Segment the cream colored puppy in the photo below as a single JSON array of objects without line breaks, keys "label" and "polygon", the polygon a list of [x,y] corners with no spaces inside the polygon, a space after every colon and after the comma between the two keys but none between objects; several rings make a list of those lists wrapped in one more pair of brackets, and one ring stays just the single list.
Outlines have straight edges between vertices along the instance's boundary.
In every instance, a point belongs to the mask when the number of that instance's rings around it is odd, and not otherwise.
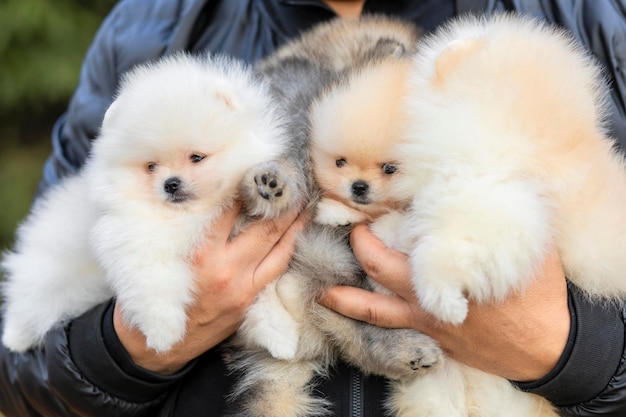
[{"label": "cream colored puppy", "polygon": [[397,156],[405,168],[400,195],[413,191],[412,218],[408,232],[414,244],[411,255],[416,289],[425,308],[444,321],[459,323],[465,319],[468,297],[479,302],[503,299],[512,291],[523,289],[538,270],[548,250],[556,246],[563,261],[567,277],[592,296],[600,299],[621,301],[626,293],[626,258],[623,253],[626,236],[626,172],[623,155],[614,148],[614,141],[606,136],[604,127],[606,88],[597,65],[566,34],[531,20],[508,15],[487,20],[469,19],[457,21],[422,43],[408,87],[408,121],[406,142],[398,150]]},{"label": "cream colored puppy", "polygon": [[[420,43],[414,69],[407,83],[405,140],[396,153],[402,176],[394,192],[400,197],[413,196],[410,212],[402,230],[402,239],[408,243],[415,290],[424,308],[443,321],[462,324],[466,316],[468,300],[490,302],[501,300],[514,291],[523,291],[539,269],[548,251],[557,248],[568,278],[599,302],[622,302],[626,291],[626,211],[626,172],[624,159],[605,132],[604,123],[607,90],[597,65],[567,34],[531,19],[512,16],[498,16],[487,19],[469,18],[457,20]],[[395,398],[394,407],[400,416],[421,417],[519,417],[557,416],[545,399],[516,391],[507,381],[463,366],[449,359],[441,368],[404,386],[403,393]]]},{"label": "cream colored puppy", "polygon": [[[396,148],[401,143],[406,122],[405,100],[407,79],[414,68],[413,62],[408,59],[388,59],[373,63],[356,72],[344,83],[331,90],[314,103],[311,109],[311,154],[316,181],[320,187],[321,199],[317,206],[315,222],[335,226],[366,222],[377,236],[389,247],[408,252],[411,242],[404,239],[401,229],[405,225],[412,194],[401,196],[395,192],[403,179],[403,165],[397,157]],[[395,411],[401,411],[397,404],[405,400],[404,387],[414,381],[436,371],[441,359],[439,355],[426,372],[396,374],[391,377],[391,395],[388,401],[388,408]],[[408,330],[405,339],[389,339],[387,347],[387,355],[392,358],[395,352],[405,349],[408,341],[421,339],[423,347],[430,345],[433,353],[440,353],[435,341],[420,333]],[[369,286],[377,291],[388,293],[387,289],[368,279]],[[417,403],[410,403],[399,415],[421,405]]]},{"label": "cream colored puppy", "polygon": [[391,211],[407,207],[410,198],[398,198],[392,192],[399,168],[394,149],[401,137],[404,118],[401,102],[404,96],[406,75],[411,70],[411,61],[407,59],[389,59],[382,62],[376,62],[359,71],[346,82],[332,89],[311,107],[311,153],[315,175],[322,197],[317,206],[316,221],[321,224],[344,225],[365,221],[370,222]]}]

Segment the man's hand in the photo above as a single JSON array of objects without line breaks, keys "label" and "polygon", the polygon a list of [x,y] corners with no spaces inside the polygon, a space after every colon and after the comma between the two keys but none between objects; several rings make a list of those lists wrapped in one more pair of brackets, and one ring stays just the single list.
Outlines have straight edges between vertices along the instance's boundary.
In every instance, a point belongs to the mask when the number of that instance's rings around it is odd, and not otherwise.
[{"label": "man's hand", "polygon": [[351,287],[339,286],[329,289],[320,300],[323,305],[349,317],[383,327],[416,329],[435,338],[450,357],[475,368],[512,380],[521,381],[537,380],[545,375],[555,366],[563,351],[569,335],[570,320],[566,282],[560,260],[554,252],[548,255],[541,272],[523,293],[515,293],[502,303],[484,304],[479,305],[470,302],[469,312],[464,324],[457,326],[440,322],[421,308],[411,282],[411,274],[407,256],[400,252],[388,248],[374,236],[366,225],[356,225],[351,234],[351,245],[356,256],[369,276],[397,295],[384,295]]},{"label": "man's hand", "polygon": [[193,267],[196,277],[195,303],[188,307],[186,337],[168,352],[161,354],[147,348],[143,334],[137,328],[129,328],[123,319],[120,306],[116,305],[114,313],[114,326],[121,342],[137,365],[157,373],[170,374],[180,369],[188,362],[219,343],[235,332],[246,309],[265,286],[285,272],[294,250],[297,235],[306,223],[305,217],[290,212],[279,219],[262,221],[251,225],[232,240],[228,239],[241,207],[237,205],[223,213],[203,246],[198,249],[193,260]]}]

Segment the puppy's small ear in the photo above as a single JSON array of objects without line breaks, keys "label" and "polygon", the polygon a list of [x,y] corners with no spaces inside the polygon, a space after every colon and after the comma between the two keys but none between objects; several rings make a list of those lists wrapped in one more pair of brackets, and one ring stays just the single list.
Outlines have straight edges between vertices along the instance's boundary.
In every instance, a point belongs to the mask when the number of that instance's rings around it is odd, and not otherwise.
[{"label": "puppy's small ear", "polygon": [[226,91],[218,91],[216,92],[215,93],[215,98],[219,101],[223,103],[229,110],[236,110],[238,107],[236,99],[233,95]]},{"label": "puppy's small ear", "polygon": [[118,105],[118,101],[114,100],[109,106],[105,112],[102,123],[102,125],[107,124],[108,124],[110,120],[115,118],[118,112],[117,108],[119,107]]},{"label": "puppy's small ear", "polygon": [[484,45],[485,40],[480,38],[468,38],[455,40],[449,44],[437,58],[435,62],[435,68],[434,83],[441,85],[446,82],[445,81],[448,75]]}]

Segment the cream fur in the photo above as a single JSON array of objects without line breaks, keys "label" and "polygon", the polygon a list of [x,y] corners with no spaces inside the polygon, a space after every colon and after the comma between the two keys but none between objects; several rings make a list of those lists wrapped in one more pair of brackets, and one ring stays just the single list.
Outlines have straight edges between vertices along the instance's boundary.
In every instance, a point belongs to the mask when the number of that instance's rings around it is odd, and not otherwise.
[{"label": "cream fur", "polygon": [[[626,172],[623,158],[603,129],[607,90],[598,67],[565,33],[528,18],[503,15],[484,19],[469,17],[454,21],[419,44],[413,72],[409,75],[406,101],[407,119],[404,142],[396,148],[403,175],[394,191],[399,198],[414,197],[400,240],[408,242],[415,289],[423,306],[442,321],[462,323],[467,313],[467,301],[486,302],[501,300],[514,291],[523,290],[539,271],[547,251],[557,248],[568,277],[598,302],[622,302],[626,291],[626,258],[622,255],[626,236]],[[461,365],[448,359],[442,367],[401,387],[390,403],[398,415],[414,417],[515,417],[545,417],[558,415],[545,399],[515,390],[508,381]]]},{"label": "cream fur", "polygon": [[[399,137],[403,115],[399,111],[404,89],[403,81],[406,76],[398,75],[410,71],[409,59],[389,59],[381,63],[374,63],[351,77],[349,81],[331,90],[314,103],[311,109],[311,155],[314,162],[315,177],[323,196],[317,207],[316,221],[322,224],[342,225],[364,221],[371,221],[391,210],[402,208],[409,200],[399,201],[391,191],[395,173],[385,174],[385,167],[397,169],[397,159],[391,153],[395,140]],[[355,194],[355,186],[367,187],[361,196]]]},{"label": "cream fur", "polygon": [[[266,174],[268,165],[284,151],[288,139],[282,127],[282,121],[270,102],[267,87],[256,80],[251,71],[236,61],[217,57],[195,58],[181,54],[139,67],[125,77],[118,95],[105,116],[101,132],[83,172],[47,192],[18,231],[16,248],[1,261],[8,279],[2,288],[5,301],[3,343],[13,351],[24,351],[40,343],[49,329],[81,314],[91,307],[116,295],[123,308],[124,318],[146,335],[148,346],[158,351],[166,351],[184,336],[186,319],[185,310],[193,296],[194,280],[189,263],[194,251],[203,241],[217,216],[240,193],[250,196],[247,205],[254,215],[276,216],[289,204],[295,206],[299,202],[278,200],[270,202],[259,194],[275,192],[268,185],[254,183],[254,176]],[[177,200],[164,190],[164,183],[173,177],[180,180]]]},{"label": "cream fur", "polygon": [[398,148],[398,155],[407,166],[405,181],[398,190],[403,197],[408,190],[416,190],[409,234],[416,244],[411,254],[417,290],[425,306],[443,320],[459,323],[465,318],[465,308],[456,302],[466,295],[478,302],[502,298],[512,291],[523,288],[539,267],[547,250],[554,245],[561,255],[568,278],[597,299],[622,300],[626,292],[626,262],[621,249],[626,240],[626,216],[621,208],[626,201],[626,176],[623,156],[613,149],[614,142],[605,135],[603,125],[606,90],[599,68],[566,34],[529,19],[501,16],[488,20],[459,20],[423,43],[415,61],[416,68],[410,79],[408,104],[410,113],[405,144]]}]

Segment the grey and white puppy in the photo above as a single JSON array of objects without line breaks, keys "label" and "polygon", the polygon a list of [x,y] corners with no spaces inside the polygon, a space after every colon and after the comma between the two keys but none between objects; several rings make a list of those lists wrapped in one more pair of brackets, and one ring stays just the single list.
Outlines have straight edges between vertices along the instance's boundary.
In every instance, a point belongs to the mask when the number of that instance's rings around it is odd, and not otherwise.
[{"label": "grey and white puppy", "polygon": [[[315,299],[326,288],[338,284],[364,287],[368,285],[360,267],[349,247],[347,237],[350,228],[311,223],[300,236],[293,261],[288,272],[265,289],[249,310],[225,357],[229,368],[239,379],[231,396],[232,416],[253,416],[294,417],[324,415],[329,411],[327,401],[312,395],[315,377],[324,374],[339,357],[367,372],[401,380],[412,379],[422,371],[438,364],[442,354],[436,343],[428,337],[415,331],[399,329],[384,329],[346,318],[319,305]],[[290,149],[283,159],[268,168],[266,179],[297,190],[305,190],[309,197],[308,211],[314,212],[319,196],[319,190],[314,179],[309,146],[310,127],[309,108],[318,96],[344,83],[361,68],[383,59],[398,58],[413,53],[420,31],[412,25],[381,17],[364,17],[359,20],[337,20],[318,26],[278,50],[275,54],[258,64],[258,72],[267,80],[276,101],[288,115],[287,128],[292,140]]]}]

